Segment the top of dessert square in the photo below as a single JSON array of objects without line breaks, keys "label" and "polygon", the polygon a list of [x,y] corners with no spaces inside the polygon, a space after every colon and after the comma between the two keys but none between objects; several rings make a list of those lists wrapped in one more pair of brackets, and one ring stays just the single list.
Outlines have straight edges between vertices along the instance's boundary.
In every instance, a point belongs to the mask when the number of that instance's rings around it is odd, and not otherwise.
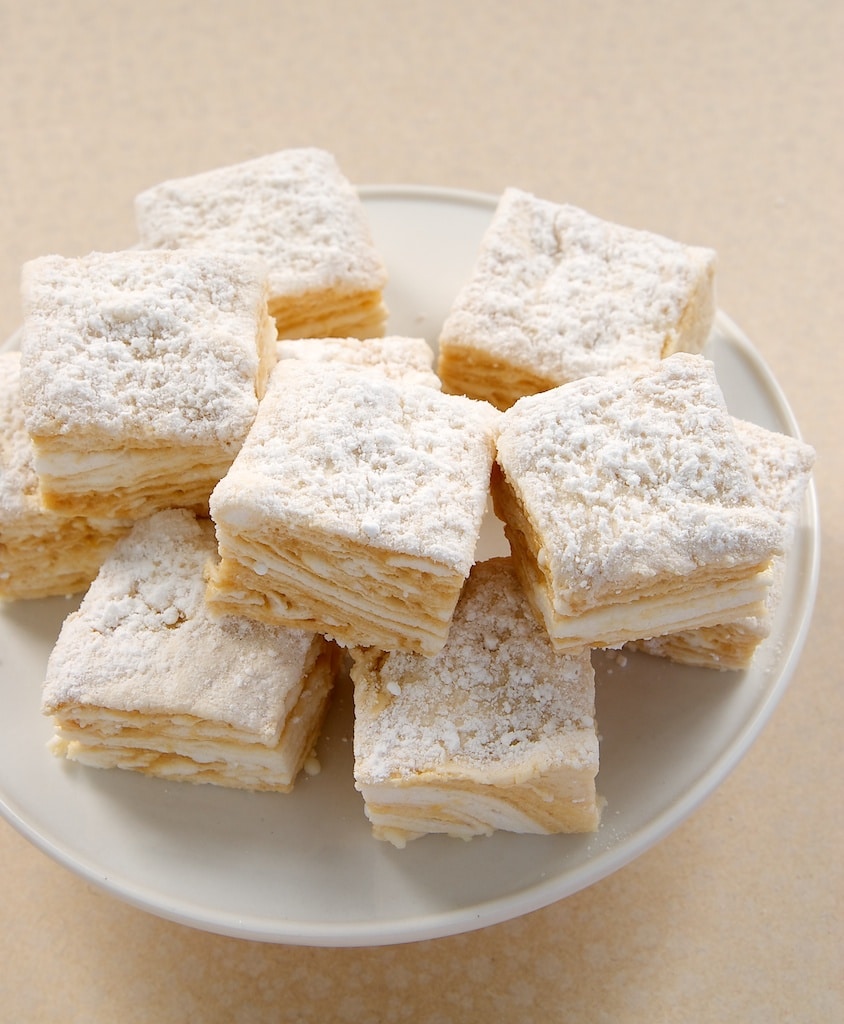
[{"label": "top of dessert square", "polygon": [[[644,368],[675,348],[685,310],[700,285],[710,290],[716,256],[712,250],[679,243],[654,233],[611,223],[576,207],[539,198],[510,187],[502,195],[492,221],[483,238],[472,275],[460,291],[442,329],[440,344],[476,347],[512,365],[527,365],[540,375],[560,382],[619,368]],[[703,346],[707,325],[696,349]]]},{"label": "top of dessert square", "polygon": [[159,183],[138,195],[135,202],[136,220],[143,245],[154,248],[209,247],[260,256],[268,265],[271,296],[300,294],[335,289],[342,291],[377,291],[385,285],[387,275],[381,257],[374,247],[360,197],[341,171],[333,154],[317,148],[286,149],[237,164]]},{"label": "top of dessert square", "polygon": [[50,658],[41,702],[47,712],[69,704],[97,706],[118,711],[189,716],[227,724],[255,735],[257,741],[272,745],[277,742],[286,714],[297,700],[315,636],[305,631],[270,626],[237,617],[212,618],[205,605],[205,567],[217,552],[213,527],[184,510],[170,510],[139,521],[106,560],[78,610],[67,617]]},{"label": "top of dessert square", "polygon": [[274,330],[266,315],[266,273],[258,260],[215,253],[130,250],[71,258],[47,255],[24,264],[22,278],[25,329],[22,342],[21,391],[29,433],[37,438],[79,435],[84,446],[94,437],[100,444],[118,446],[126,441],[150,448],[159,443],[239,445],[257,411],[261,355],[267,330]]},{"label": "top of dessert square", "polygon": [[324,338],[280,340],[277,346],[279,359],[294,358],[315,362],[326,362],[413,383],[418,383],[441,389],[441,383],[433,368],[434,351],[423,338],[390,335],[383,337],[362,340],[355,338]]},{"label": "top of dessert square", "polygon": [[473,561],[474,547],[487,500],[498,412],[486,403],[446,394],[424,385],[396,382],[333,366],[318,366],[290,358],[277,363],[253,426],[232,467],[211,495],[211,515],[236,530],[260,530],[268,523],[281,521],[291,530],[342,537],[387,552],[436,562],[467,575]]},{"label": "top of dessert square", "polygon": [[598,744],[594,726],[594,678],[588,650],[563,654],[555,651],[527,602],[508,559],[498,558],[475,564],[459,600],[445,647],[433,659],[397,651],[378,658],[377,685],[357,688],[355,738],[356,778],[369,784],[434,773],[438,779],[459,778],[494,783],[503,772],[512,784],[526,780],[535,772],[567,766],[597,770]]},{"label": "top of dessert square", "polygon": [[781,530],[776,517],[766,508],[753,481],[746,454],[727,409],[711,363],[702,356],[677,353],[636,378],[623,373],[583,378],[539,395],[524,397],[503,415],[498,440],[498,462],[541,541],[538,558],[554,582],[554,589],[574,606],[589,607],[647,587],[662,576],[687,576],[705,567],[764,565],[781,547]]},{"label": "top of dessert square", "polygon": [[799,514],[799,508],[808,485],[815,458],[815,448],[798,438],[773,431],[751,422],[737,419],[735,423],[739,437],[747,452],[752,475],[762,498],[780,519],[787,530],[793,529]]}]

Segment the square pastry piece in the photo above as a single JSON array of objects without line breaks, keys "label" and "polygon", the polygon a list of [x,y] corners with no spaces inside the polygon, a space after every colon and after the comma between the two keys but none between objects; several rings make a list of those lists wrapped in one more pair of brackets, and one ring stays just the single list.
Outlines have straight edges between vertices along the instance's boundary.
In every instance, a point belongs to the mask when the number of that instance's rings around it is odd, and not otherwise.
[{"label": "square pastry piece", "polygon": [[206,512],[210,491],[227,469],[251,426],[269,371],[276,360],[275,326],[267,311],[265,272],[257,260],[213,253],[128,251],[91,254],[82,258],[42,257],[24,265],[22,279],[25,320],[21,368],[21,391],[27,429],[32,439],[42,501],[47,508],[67,514],[136,519],[163,508],[183,506]]},{"label": "square pastry piece", "polygon": [[595,781],[600,756],[594,718],[594,675],[588,650],[566,653],[555,652],[525,598],[508,559],[493,559],[475,564],[458,605],[446,645],[435,658],[367,650],[353,651],[355,784],[363,796],[375,836],[400,846],[425,833],[444,833],[465,838],[498,830],[542,834],[593,831],[600,823]]},{"label": "square pastry piece", "polygon": [[331,154],[318,148],[288,149],[242,163],[160,183],[135,197],[136,219],[142,244],[150,248],[204,247],[260,256],[269,267],[270,311],[276,319],[280,338],[335,336],[369,337],[382,334],[387,314],[382,294],[387,279],[384,264],[372,241],[363,204]]},{"label": "square pastry piece", "polygon": [[[779,555],[773,562],[773,578],[763,611],[760,615],[743,617],[731,622],[675,633],[640,641],[632,645],[649,653],[680,663],[724,670],[741,670],[749,665],[758,646],[769,634],[771,620],[780,598],[786,559]],[[762,499],[780,519],[784,532],[784,547],[788,548],[799,524],[801,507],[810,479],[815,456],[814,449],[800,439],[767,429],[747,421],[735,420],[738,434],[748,453],[751,471]]]},{"label": "square pastry piece", "polygon": [[445,390],[487,400],[504,410],[522,396],[543,391],[581,377],[621,369],[633,372],[648,368],[676,350],[699,352],[706,341],[714,318],[714,251],[686,245],[652,233],[610,223],[573,206],[556,204],[510,187],[505,191],[484,237],[472,276],[458,295],[440,333],[438,372]]},{"label": "square pastry piece", "polygon": [[328,363],[411,383],[423,384],[441,390],[441,383],[433,368],[434,352],[425,339],[400,336],[390,336],[362,340],[351,338],[337,338],[282,340],[278,342],[278,359],[294,358],[312,362]]},{"label": "square pastry piece", "polygon": [[230,471],[214,490],[210,507],[217,531],[221,561],[210,580],[209,601],[219,609],[322,632],[346,646],[372,646],[434,654],[442,647],[462,584],[470,570],[487,500],[498,412],[487,404],[444,394],[426,385],[399,383],[356,371],[286,359],[277,364],[253,427]]},{"label": "square pastry piece", "polygon": [[492,488],[496,514],[503,520],[522,582],[558,650],[582,646],[617,647],[625,642],[762,613],[771,577],[769,563],[782,549],[782,527],[754,484],[746,452],[726,407],[711,364],[701,356],[675,354],[638,378],[623,374],[585,378],[537,396],[525,397],[503,414]]},{"label": "square pastry piece", "polygon": [[93,767],[129,769],[167,779],[248,789],[288,791],[313,748],[332,689],[338,650],[315,634],[269,626],[237,618],[213,619],[204,603],[204,571],[217,550],[211,524],[183,510],[171,510],[138,522],[127,537],[119,542],[76,611],[67,617],[49,661],[42,696],[42,710],[55,718],[56,733],[51,745],[55,753]]},{"label": "square pastry piece", "polygon": [[86,589],[117,539],[132,526],[124,520],[102,520],[62,515],[42,508],[38,492],[38,479],[34,469],[32,446],[25,427],[19,387],[20,352],[0,352],[0,599],[13,600],[71,594]]}]

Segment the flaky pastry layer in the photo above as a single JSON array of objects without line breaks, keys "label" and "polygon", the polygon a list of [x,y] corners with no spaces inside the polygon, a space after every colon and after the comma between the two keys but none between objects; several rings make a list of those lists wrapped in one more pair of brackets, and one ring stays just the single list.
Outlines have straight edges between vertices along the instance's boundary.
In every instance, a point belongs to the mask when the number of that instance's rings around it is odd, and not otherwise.
[{"label": "flaky pastry layer", "polygon": [[276,298],[269,305],[270,314],[274,317],[279,339],[347,337],[362,339],[374,338],[383,335],[387,320],[388,312],[380,291],[365,292],[355,295],[327,291],[304,296]]},{"label": "flaky pastry layer", "polygon": [[434,562],[393,552],[381,552],[346,538],[320,535],[317,539],[267,523],[263,531],[232,533],[218,520],[217,529],[221,561],[209,572],[208,604],[217,613],[246,614],[261,621],[322,632],[344,646],[360,645],[433,654],[442,647],[464,579],[462,574]]},{"label": "flaky pastry layer", "polygon": [[54,754],[92,767],[125,769],[164,779],[255,790],[289,792],[316,743],[330,699],[336,670],[337,650],[325,646],[309,672],[298,697],[275,744],[257,741],[246,730],[176,713],[166,715],[121,711],[106,707],[67,704],[54,711],[55,734],[50,746]]}]

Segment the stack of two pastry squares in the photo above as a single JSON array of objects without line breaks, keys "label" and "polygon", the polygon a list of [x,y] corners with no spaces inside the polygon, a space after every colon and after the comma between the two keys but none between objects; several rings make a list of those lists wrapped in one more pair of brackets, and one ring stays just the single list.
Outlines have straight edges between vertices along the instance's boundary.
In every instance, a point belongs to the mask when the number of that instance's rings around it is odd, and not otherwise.
[{"label": "stack of two pastry squares", "polygon": [[[385,268],[369,234],[361,201],[329,153],[310,149],[290,150],[153,187],[135,200],[142,248],[116,253],[92,253],[76,260],[49,255],[25,264],[22,275],[24,318],[21,388],[43,503],[54,511],[136,519],[164,507],[188,507],[207,514],[208,495],[230,464],[251,425],[270,370],[275,362],[279,320],[297,337],[383,333]],[[341,303],[373,309],[359,316],[337,309]]]},{"label": "stack of two pastry squares", "polygon": [[[760,531],[742,524],[737,495],[726,482],[739,471],[741,445],[746,449],[753,484],[767,509],[793,532],[815,453],[800,440],[742,422],[728,423],[712,372],[692,363],[673,363],[669,385],[662,380],[660,362],[675,353],[701,354],[714,322],[715,252],[608,221],[570,205],[555,203],[512,188],[504,192],[482,241],[472,273],[458,294],[440,333],[438,370],[446,390],[471,394],[506,410],[523,397],[555,389],[581,379],[617,375],[617,384],[605,386],[596,380],[526,404],[505,419],[498,454],[496,506],[518,558],[521,577],[558,646],[587,641],[612,646],[641,629],[639,646],[681,661],[723,668],[744,668],[767,629],[768,615],[757,602],[766,577],[746,570],[754,540],[761,567],[771,546]],[[666,396],[661,407],[673,417],[671,424],[646,393],[653,386],[675,392],[673,411]],[[689,436],[676,444],[665,432],[679,430],[684,417],[690,421]],[[719,559],[713,529],[724,531],[724,551]],[[625,398],[626,380],[644,378]]]},{"label": "stack of two pastry squares", "polygon": [[44,507],[41,500],[31,441],[26,429],[20,393],[20,353],[16,351],[0,352],[0,600],[11,601],[69,595],[83,590],[89,585],[116,540],[127,532],[131,525],[125,520],[61,514]]},{"label": "stack of two pastry squares", "polygon": [[[226,471],[252,425],[276,351],[275,325],[267,313],[266,268],[255,258],[200,251],[162,252],[132,251],[74,258],[44,257],[23,267],[25,330],[20,358],[20,405],[41,512],[64,527],[110,515],[116,534],[98,566],[88,563],[82,586],[94,577],[79,609],[66,619],[50,659],[43,691],[43,708],[56,722],[55,752],[87,764],[131,768],[152,775],[257,789],[288,790],[309,753],[326,706],[337,655],[322,637],[233,619],[212,619],[204,601],[205,571],[217,555],[213,530],[207,518],[209,492]],[[26,530],[49,568],[30,516]]]}]

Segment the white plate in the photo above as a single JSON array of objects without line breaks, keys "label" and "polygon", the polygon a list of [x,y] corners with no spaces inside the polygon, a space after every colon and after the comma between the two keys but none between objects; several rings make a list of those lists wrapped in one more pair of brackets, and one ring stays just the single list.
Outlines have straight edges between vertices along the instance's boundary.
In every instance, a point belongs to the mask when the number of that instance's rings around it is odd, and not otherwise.
[{"label": "white plate", "polygon": [[[436,937],[490,925],[557,901],[622,867],[676,827],[725,778],[757,736],[788,683],[806,635],[818,574],[818,526],[814,490],[810,488],[789,562],[785,594],[770,637],[758,651],[751,670],[740,674],[684,669],[644,656],[631,657],[623,669],[612,657],[596,656],[598,721],[602,738],[599,789],[607,801],[603,824],[594,835],[541,837],[500,834],[466,843],[438,836],[420,838],[402,851],[372,839],[352,779],[350,695],[341,689],[320,747],[321,775],[301,778],[291,795],[256,794],[154,780],[129,772],[88,769],[56,759],[46,751],[51,725],[39,713],[40,686],[47,658],[64,616],[77,602],[60,599],[13,604],[0,611],[0,810],[27,838],[71,870],[122,899],[164,917],[215,932],[266,941],[333,946],[382,944]],[[408,187],[374,187],[361,189],[377,244],[389,266],[390,331],[434,339],[456,291],[469,272],[496,199],[478,194]],[[798,428],[779,386],[751,344],[726,317],[720,314],[708,347],[732,413],[794,435]],[[483,557],[505,550],[497,525],[488,523],[479,554]]]}]

